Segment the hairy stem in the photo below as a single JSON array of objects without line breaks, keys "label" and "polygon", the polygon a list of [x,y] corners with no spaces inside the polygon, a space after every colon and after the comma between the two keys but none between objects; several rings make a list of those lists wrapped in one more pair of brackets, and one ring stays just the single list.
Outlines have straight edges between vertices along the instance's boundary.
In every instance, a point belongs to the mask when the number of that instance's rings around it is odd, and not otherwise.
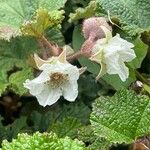
[{"label": "hairy stem", "polygon": [[[50,53],[52,56],[58,56],[62,51],[62,49],[56,45],[54,44],[53,44],[47,40],[44,36],[40,36],[39,40],[38,40],[41,46],[41,43],[45,46],[51,50]],[[81,57],[82,56],[86,56],[87,57],[85,53],[84,55],[84,51],[83,53],[80,49],[80,51],[78,51],[74,53],[67,56],[67,61],[72,61]]]},{"label": "hairy stem", "polygon": [[68,61],[72,61],[79,58],[83,55],[82,51],[78,51],[74,53],[67,56],[67,59]]},{"label": "hairy stem", "polygon": [[52,51],[50,53],[52,54],[50,55],[57,56],[60,54],[61,49],[57,46],[48,41],[45,37],[46,36],[42,36],[39,38],[40,40],[43,44],[44,45],[49,49]]}]

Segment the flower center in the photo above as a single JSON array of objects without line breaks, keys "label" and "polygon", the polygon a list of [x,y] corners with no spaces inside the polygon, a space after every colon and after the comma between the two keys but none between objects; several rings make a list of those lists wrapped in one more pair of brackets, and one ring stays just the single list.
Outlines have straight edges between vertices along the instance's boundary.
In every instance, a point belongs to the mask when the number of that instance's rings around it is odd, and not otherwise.
[{"label": "flower center", "polygon": [[61,73],[57,72],[53,73],[49,75],[50,77],[50,83],[53,87],[57,87],[61,85],[67,81],[68,79],[68,75],[66,74]]}]

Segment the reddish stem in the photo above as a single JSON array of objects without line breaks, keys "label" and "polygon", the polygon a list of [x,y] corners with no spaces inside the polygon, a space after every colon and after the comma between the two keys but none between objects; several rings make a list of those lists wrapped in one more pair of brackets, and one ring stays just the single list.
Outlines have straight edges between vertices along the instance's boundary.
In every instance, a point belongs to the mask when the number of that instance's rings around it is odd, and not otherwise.
[{"label": "reddish stem", "polygon": [[[62,49],[56,45],[53,44],[47,40],[44,36],[40,36],[39,41],[40,41],[39,44],[40,42],[51,50],[51,55],[54,56],[58,56],[62,51]],[[78,51],[74,53],[67,56],[67,60],[70,61],[74,61],[72,60],[77,59],[81,57],[82,56],[86,56],[87,57],[85,53],[84,55],[84,51],[83,53],[80,49],[80,51]]]},{"label": "reddish stem", "polygon": [[50,42],[43,36],[42,37],[41,35],[40,40],[43,44],[44,45],[50,49],[51,50],[51,54],[54,56],[58,56],[60,54],[61,50],[60,48]]},{"label": "reddish stem", "polygon": [[69,61],[73,61],[74,59],[78,59],[79,58],[83,55],[82,51],[78,51],[74,53],[67,56],[67,60]]}]

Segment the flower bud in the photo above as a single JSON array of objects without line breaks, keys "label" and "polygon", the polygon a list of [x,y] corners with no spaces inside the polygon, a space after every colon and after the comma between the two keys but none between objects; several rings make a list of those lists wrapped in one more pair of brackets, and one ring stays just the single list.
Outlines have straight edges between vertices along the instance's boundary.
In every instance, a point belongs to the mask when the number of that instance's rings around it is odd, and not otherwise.
[{"label": "flower bud", "polygon": [[86,19],[83,23],[83,29],[82,27],[83,34],[86,40],[90,38],[92,41],[96,41],[97,40],[105,37],[105,34],[101,27],[102,26],[104,26],[111,31],[112,31],[112,29],[110,25],[109,25],[104,17],[93,17]]}]

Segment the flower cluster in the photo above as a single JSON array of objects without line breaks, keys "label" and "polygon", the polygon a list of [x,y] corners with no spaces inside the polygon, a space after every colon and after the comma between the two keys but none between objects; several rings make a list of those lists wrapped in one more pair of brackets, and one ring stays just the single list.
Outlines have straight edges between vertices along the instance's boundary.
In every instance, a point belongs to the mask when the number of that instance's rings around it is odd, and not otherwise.
[{"label": "flower cluster", "polygon": [[[86,40],[82,46],[81,51],[83,55],[89,57],[89,59],[98,63],[101,65],[101,69],[96,79],[98,79],[106,73],[111,74],[118,74],[120,78],[123,82],[128,78],[129,74],[129,70],[125,63],[125,62],[129,62],[133,60],[136,56],[133,49],[131,49],[135,46],[131,43],[121,38],[119,34],[113,37],[112,34],[112,29],[107,23],[105,18],[101,17],[94,17],[88,19],[84,21],[83,26],[83,33]],[[42,106],[51,105],[57,102],[60,97],[62,96],[67,100],[71,102],[77,98],[78,94],[78,86],[77,81],[79,78],[80,73],[79,69],[75,66],[71,65],[66,59],[66,47],[63,51],[59,56],[55,57],[54,56],[47,60],[43,60],[36,55],[34,55],[34,59],[37,67],[42,72],[39,76],[32,80],[27,79],[23,86],[30,90],[31,94],[37,97],[38,101]]]}]

